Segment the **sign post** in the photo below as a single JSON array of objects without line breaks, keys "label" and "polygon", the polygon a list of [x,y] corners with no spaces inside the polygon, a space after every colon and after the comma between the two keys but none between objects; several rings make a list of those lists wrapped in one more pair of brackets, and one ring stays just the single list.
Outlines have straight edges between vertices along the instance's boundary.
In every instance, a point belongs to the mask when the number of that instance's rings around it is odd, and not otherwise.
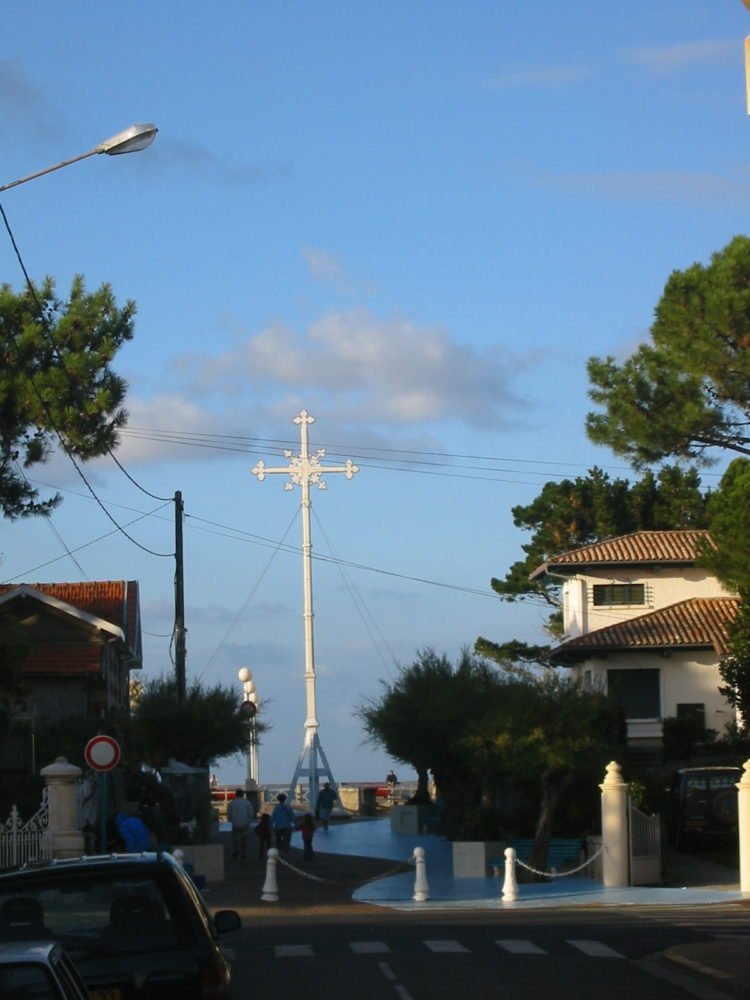
[{"label": "sign post", "polygon": [[99,810],[100,832],[100,849],[102,853],[106,853],[107,843],[107,772],[116,767],[120,760],[121,754],[119,744],[111,737],[104,735],[99,735],[89,740],[85,748],[84,756],[89,767],[99,772]]}]

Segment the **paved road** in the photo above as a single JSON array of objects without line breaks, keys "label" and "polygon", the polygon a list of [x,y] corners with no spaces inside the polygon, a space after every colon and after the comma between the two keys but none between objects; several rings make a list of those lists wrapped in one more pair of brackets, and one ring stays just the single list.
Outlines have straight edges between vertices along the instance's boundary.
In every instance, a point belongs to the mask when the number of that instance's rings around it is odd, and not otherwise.
[{"label": "paved road", "polygon": [[610,1000],[670,1000],[691,995],[710,999],[737,994],[737,982],[717,981],[653,956],[685,943],[706,940],[730,934],[750,937],[746,914],[740,906],[705,913],[686,910],[629,912],[613,911],[548,911],[526,915],[469,913],[438,916],[373,914],[355,918],[300,916],[298,921],[275,923],[272,914],[235,935],[234,974],[237,1000],[258,996],[287,996],[292,992],[307,1000],[333,1000],[352,997],[362,1000],[481,1000],[485,998],[577,1000],[602,996]]}]

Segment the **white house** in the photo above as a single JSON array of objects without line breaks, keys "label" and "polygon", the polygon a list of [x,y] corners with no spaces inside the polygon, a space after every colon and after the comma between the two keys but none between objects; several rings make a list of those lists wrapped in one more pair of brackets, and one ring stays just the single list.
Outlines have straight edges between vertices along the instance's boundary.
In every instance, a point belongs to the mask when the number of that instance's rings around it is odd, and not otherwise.
[{"label": "white house", "polygon": [[663,718],[686,715],[701,715],[706,727],[722,733],[735,718],[734,711],[720,694],[719,660],[727,651],[727,625],[735,617],[739,601],[710,572],[696,564],[697,548],[702,541],[712,544],[707,531],[641,531],[567,552],[536,568],[531,579],[549,575],[562,581],[565,641],[553,650],[549,658],[554,665],[572,667],[588,684],[607,691],[625,708],[630,749],[647,751],[661,746]]}]

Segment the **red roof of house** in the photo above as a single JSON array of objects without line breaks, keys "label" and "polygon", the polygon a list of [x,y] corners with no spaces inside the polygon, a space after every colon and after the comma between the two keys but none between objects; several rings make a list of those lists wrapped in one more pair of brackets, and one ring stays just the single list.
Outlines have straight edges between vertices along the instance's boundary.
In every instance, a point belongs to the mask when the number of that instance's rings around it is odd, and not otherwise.
[{"label": "red roof of house", "polygon": [[712,647],[718,656],[727,655],[727,626],[734,620],[740,602],[736,597],[721,598],[691,598],[649,613],[604,627],[570,639],[554,649],[548,657],[552,661],[579,660],[590,653],[635,649],[659,649]]},{"label": "red roof of house", "polygon": [[673,531],[641,531],[574,549],[553,557],[532,572],[532,579],[552,570],[572,570],[580,566],[649,564],[682,565],[694,563],[697,557],[699,542],[704,541],[713,546],[710,534],[707,530],[677,530]]},{"label": "red roof of house", "polygon": [[[23,585],[61,601],[80,611],[101,619],[121,629],[134,657],[139,659],[141,655],[141,635],[138,581],[101,581],[97,582],[65,583],[36,583]],[[8,594],[22,585],[18,584],[0,584],[0,596]]]}]

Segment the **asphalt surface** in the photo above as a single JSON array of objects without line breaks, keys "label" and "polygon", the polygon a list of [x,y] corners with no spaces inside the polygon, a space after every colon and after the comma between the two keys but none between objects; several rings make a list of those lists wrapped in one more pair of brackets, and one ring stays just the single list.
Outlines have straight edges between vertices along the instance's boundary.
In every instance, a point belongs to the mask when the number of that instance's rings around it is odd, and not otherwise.
[{"label": "asphalt surface", "polygon": [[[413,841],[398,835],[395,841],[385,829],[388,819],[369,822],[355,820],[332,823],[330,831],[315,834],[315,859],[304,862],[301,847],[292,846],[288,858],[275,866],[276,900],[263,899],[269,886],[269,866],[255,855],[245,860],[232,860],[231,851],[225,848],[225,880],[207,885],[204,896],[211,911],[228,907],[241,913],[245,927],[272,917],[277,924],[299,920],[302,914],[320,921],[371,920],[376,910],[422,915],[453,910],[502,909],[502,882],[497,879],[454,880],[446,867],[446,844],[433,834],[416,838],[425,848],[430,893],[428,901],[414,902],[415,870],[412,859]],[[634,889],[621,900],[591,881],[579,894],[553,886],[545,893],[538,888],[536,901],[525,898],[521,904],[553,909],[576,907],[654,907],[668,922],[670,907],[695,908],[696,916],[722,904],[741,912],[750,905],[750,895],[739,892],[739,873],[704,857],[666,851],[663,857],[665,886]],[[741,931],[737,937],[684,944],[652,957],[663,970],[670,970],[687,991],[704,998],[731,996],[750,997],[750,909],[747,909],[748,937]],[[467,895],[466,882],[472,882],[473,899]],[[220,834],[228,849],[228,834]],[[523,885],[522,894],[532,891]]]}]

